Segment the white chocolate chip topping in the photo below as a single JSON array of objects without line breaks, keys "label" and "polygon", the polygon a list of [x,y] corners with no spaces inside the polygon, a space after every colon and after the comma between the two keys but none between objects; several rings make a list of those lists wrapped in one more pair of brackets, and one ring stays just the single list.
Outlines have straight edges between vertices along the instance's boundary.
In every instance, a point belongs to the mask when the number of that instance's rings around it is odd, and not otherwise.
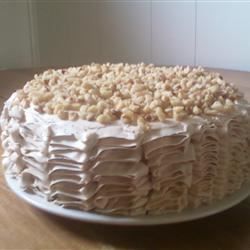
[{"label": "white chocolate chip topping", "polygon": [[39,75],[35,75],[33,80],[27,82],[23,89],[17,91],[17,102],[26,108],[31,104],[35,105],[40,112],[57,115],[62,119],[74,120],[83,119],[108,124],[113,121],[121,119],[124,123],[131,124],[137,124],[143,127],[147,127],[150,122],[157,121],[163,121],[170,118],[178,120],[184,119],[188,116],[216,115],[220,113],[228,113],[233,111],[235,102],[243,97],[233,85],[228,83],[217,73],[207,72],[202,67],[195,68],[175,66],[177,67],[157,67],[153,65],[137,64],[93,64],[56,70],[50,69]]}]

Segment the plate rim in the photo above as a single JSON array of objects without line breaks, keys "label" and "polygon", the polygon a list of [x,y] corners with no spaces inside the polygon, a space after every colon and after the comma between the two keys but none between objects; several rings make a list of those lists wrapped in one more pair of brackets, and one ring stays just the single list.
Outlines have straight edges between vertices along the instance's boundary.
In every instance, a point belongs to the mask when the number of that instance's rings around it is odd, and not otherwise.
[{"label": "plate rim", "polygon": [[135,226],[158,225],[174,224],[184,222],[191,221],[203,218],[222,212],[238,204],[249,196],[250,192],[250,183],[244,183],[239,190],[232,194],[227,197],[217,201],[209,205],[202,206],[194,209],[187,209],[179,213],[171,213],[163,215],[131,216],[108,215],[89,212],[74,209],[64,208],[60,206],[48,201],[42,197],[27,192],[22,189],[18,183],[18,179],[9,174],[4,172],[5,179],[8,186],[19,198],[23,200],[30,205],[47,213],[66,218],[86,222],[112,225]]}]

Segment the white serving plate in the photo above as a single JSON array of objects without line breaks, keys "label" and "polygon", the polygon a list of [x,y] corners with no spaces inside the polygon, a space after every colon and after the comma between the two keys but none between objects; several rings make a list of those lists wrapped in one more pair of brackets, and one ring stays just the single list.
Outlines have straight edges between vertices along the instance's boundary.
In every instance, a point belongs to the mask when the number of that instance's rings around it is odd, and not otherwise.
[{"label": "white serving plate", "polygon": [[247,198],[250,192],[250,184],[245,184],[240,190],[233,194],[220,201],[216,202],[211,205],[205,206],[195,209],[187,209],[180,213],[174,213],[163,215],[137,216],[133,217],[123,216],[116,216],[96,214],[97,213],[80,211],[72,209],[64,208],[47,201],[44,199],[33,194],[25,192],[18,186],[18,181],[9,175],[5,173],[5,178],[8,185],[14,193],[25,201],[33,206],[51,214],[80,221],[96,223],[108,224],[117,225],[152,225],[169,224],[182,222],[189,221],[205,217],[221,212],[234,206],[241,202],[243,200]]}]

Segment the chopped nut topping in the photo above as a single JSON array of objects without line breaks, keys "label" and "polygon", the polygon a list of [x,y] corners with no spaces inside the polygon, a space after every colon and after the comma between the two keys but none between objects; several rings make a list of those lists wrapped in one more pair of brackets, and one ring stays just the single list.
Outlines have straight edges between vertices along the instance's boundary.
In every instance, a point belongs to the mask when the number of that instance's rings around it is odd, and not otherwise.
[{"label": "chopped nut topping", "polygon": [[193,108],[193,114],[198,115],[201,113],[201,109],[199,107],[195,106]]},{"label": "chopped nut topping", "polygon": [[33,80],[27,82],[23,89],[17,91],[17,99],[24,108],[32,104],[37,106],[40,111],[51,114],[56,114],[62,119],[71,120],[84,119],[99,122],[105,124],[110,123],[115,120],[122,120],[124,123],[137,125],[141,127],[148,128],[149,122],[156,121],[163,121],[167,119],[171,119],[181,120],[193,115],[216,115],[230,112],[234,110],[235,102],[243,97],[236,88],[225,81],[219,74],[205,71],[202,67],[195,68],[175,66],[177,67],[157,67],[151,64],[147,65],[143,64],[108,64],[98,64],[84,65],[80,67],[74,67],[56,70],[50,69],[39,75],[35,75]]}]

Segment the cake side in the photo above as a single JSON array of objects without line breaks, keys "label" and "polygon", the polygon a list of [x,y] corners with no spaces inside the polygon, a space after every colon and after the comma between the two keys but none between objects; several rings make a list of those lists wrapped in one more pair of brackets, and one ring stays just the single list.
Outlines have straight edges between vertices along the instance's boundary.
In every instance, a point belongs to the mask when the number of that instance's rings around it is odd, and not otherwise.
[{"label": "cake side", "polygon": [[158,214],[181,211],[188,207],[195,207],[213,202],[239,189],[243,183],[249,180],[250,153],[249,142],[249,117],[247,109],[240,107],[232,116],[203,119],[199,117],[195,117],[179,122],[170,119],[164,122],[151,124],[151,129],[143,132],[136,126],[129,125],[118,122],[108,125],[81,120],[75,121],[62,120],[54,115],[42,114],[33,108],[23,108],[12,104],[15,97],[15,93],[5,105],[1,118],[2,136],[2,142],[4,150],[3,164],[7,172],[19,180],[22,187],[64,207],[105,213],[131,215],[144,214]]}]

